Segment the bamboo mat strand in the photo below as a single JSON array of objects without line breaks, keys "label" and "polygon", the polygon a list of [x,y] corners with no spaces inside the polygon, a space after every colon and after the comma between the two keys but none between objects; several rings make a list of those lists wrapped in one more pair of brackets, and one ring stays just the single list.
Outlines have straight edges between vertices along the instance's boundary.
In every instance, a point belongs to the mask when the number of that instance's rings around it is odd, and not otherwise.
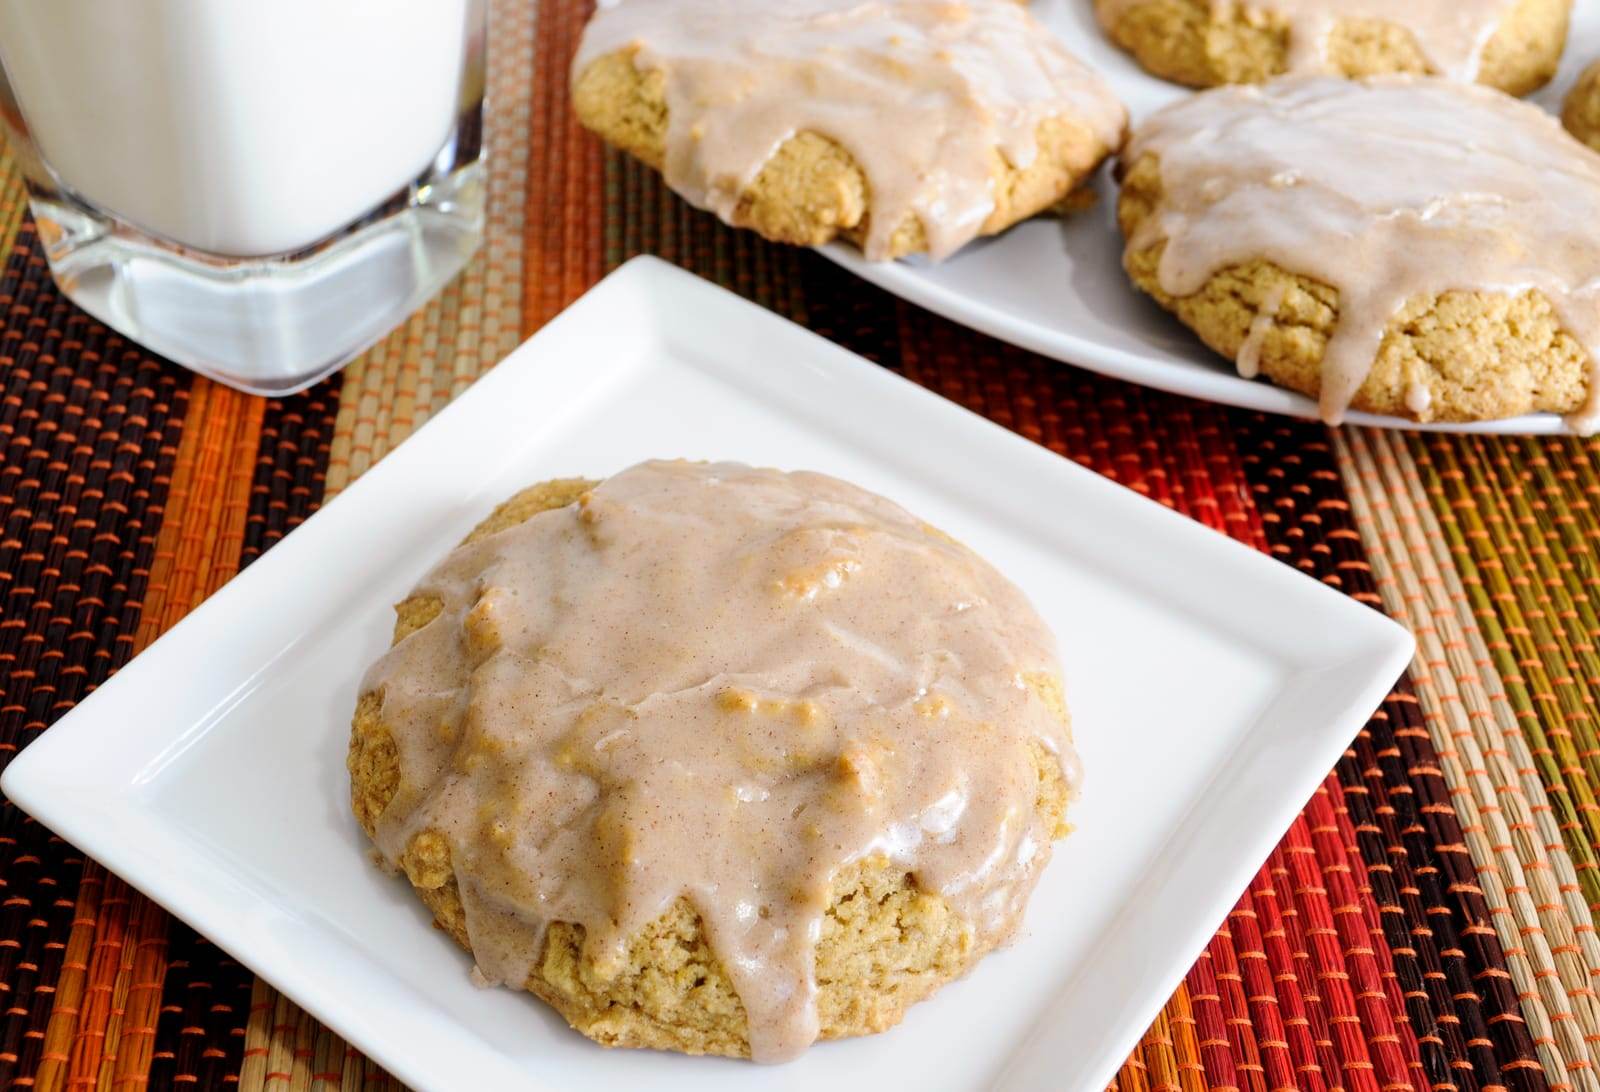
[{"label": "bamboo mat strand", "polygon": [[[1403,685],[1362,735],[1371,739],[1379,759],[1392,750],[1399,762],[1388,766],[1394,785],[1390,799],[1402,794],[1415,802],[1416,821],[1398,829],[1401,834],[1427,835],[1390,844],[1405,851],[1420,879],[1427,877],[1434,894],[1417,921],[1428,924],[1399,948],[1431,947],[1440,963],[1466,954],[1461,945],[1470,938],[1476,959],[1463,960],[1473,968],[1473,987],[1452,992],[1458,1004],[1468,1006],[1467,1026],[1516,1020],[1518,1001],[1498,987],[1511,955],[1482,932],[1482,925],[1503,902],[1496,902],[1479,887],[1465,837],[1428,732],[1415,730],[1409,693]],[[1246,469],[1258,490],[1276,486],[1278,495],[1266,524],[1280,558],[1368,603],[1379,600],[1373,569],[1358,555],[1362,545],[1353,511],[1342,490],[1332,450],[1326,442],[1301,435],[1311,427],[1241,415],[1247,450]],[[1529,1060],[1529,1043],[1514,1037],[1496,1067],[1502,1070]],[[1371,788],[1360,762],[1347,759],[1339,768],[1341,784]],[[1466,1047],[1486,1041],[1474,1036],[1466,1039]]]},{"label": "bamboo mat strand", "polygon": [[[86,694],[131,654],[139,599],[143,594],[176,449],[170,441],[182,418],[184,381],[71,307],[50,287],[32,227],[8,231],[15,244],[0,282],[0,364],[5,392],[0,404],[0,516],[0,570],[4,602],[0,617],[0,762]],[[0,805],[0,875],[5,883],[0,977],[11,999],[0,1018],[0,1079],[27,1079],[64,1061],[67,1043],[50,1041],[45,1031],[63,988],[78,976],[81,958],[68,950],[88,874],[93,894],[104,886],[103,878],[65,845],[25,818],[7,801]]]},{"label": "bamboo mat strand", "polygon": [[1453,591],[1429,544],[1441,539],[1429,509],[1413,504],[1415,482],[1405,480],[1388,437],[1351,432],[1343,437],[1353,469],[1366,488],[1356,492],[1373,534],[1388,546],[1376,552],[1393,607],[1419,637],[1418,695],[1436,733],[1457,814],[1476,815],[1466,834],[1477,841],[1478,876],[1486,887],[1505,889],[1506,906],[1493,920],[1509,956],[1509,967],[1553,1085],[1595,1087],[1586,1027],[1593,1018],[1593,993],[1588,984],[1588,959],[1577,938],[1593,939],[1592,923],[1554,825],[1553,812],[1534,773],[1532,760],[1506,709],[1488,696],[1499,689],[1481,655],[1474,657],[1475,633],[1448,605]]},{"label": "bamboo mat strand", "polygon": [[[1476,440],[1449,444],[1407,444],[1427,498],[1449,543],[1452,567],[1459,571],[1477,619],[1490,635],[1489,650],[1530,736],[1542,739],[1539,754],[1543,774],[1553,790],[1570,793],[1584,832],[1573,851],[1584,864],[1585,895],[1592,908],[1596,904],[1594,859],[1600,816],[1593,787],[1600,775],[1596,703],[1600,690],[1594,658],[1596,590],[1592,489],[1568,489],[1568,484],[1599,473],[1591,443],[1551,440],[1548,452],[1582,469],[1541,479],[1548,492],[1531,490],[1516,469],[1528,461],[1520,441],[1509,441],[1492,450]],[[1540,497],[1537,509],[1519,496],[1526,492]],[[1567,546],[1553,550],[1546,535]]]}]

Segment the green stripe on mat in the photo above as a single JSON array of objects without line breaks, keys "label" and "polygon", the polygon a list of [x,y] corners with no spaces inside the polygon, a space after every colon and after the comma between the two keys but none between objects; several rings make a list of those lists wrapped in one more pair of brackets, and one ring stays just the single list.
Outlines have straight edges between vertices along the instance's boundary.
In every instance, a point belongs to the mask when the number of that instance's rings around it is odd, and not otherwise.
[{"label": "green stripe on mat", "polygon": [[1600,907],[1600,771],[1600,662],[1594,645],[1600,632],[1595,616],[1600,597],[1600,455],[1595,441],[1556,438],[1414,437],[1407,442],[1472,611],[1484,633],[1490,655],[1520,724],[1530,739],[1541,775],[1557,808],[1590,910]]}]

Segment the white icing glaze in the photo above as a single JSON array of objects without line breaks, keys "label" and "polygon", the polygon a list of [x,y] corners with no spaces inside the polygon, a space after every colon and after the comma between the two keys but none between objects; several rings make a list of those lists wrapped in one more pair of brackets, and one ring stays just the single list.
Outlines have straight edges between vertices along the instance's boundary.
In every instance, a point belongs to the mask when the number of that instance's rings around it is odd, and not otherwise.
[{"label": "white icing glaze", "polygon": [[443,602],[439,616],[395,645],[367,674],[362,693],[377,693],[400,759],[400,788],[379,820],[376,843],[392,863],[423,829],[447,838],[480,979],[522,985],[540,954],[546,925],[560,920],[585,927],[585,958],[614,967],[635,935],[682,896],[691,902],[746,1009],[753,1056],[776,1061],[802,1052],[819,1031],[812,958],[837,871],[877,853],[947,898],[984,946],[1009,938],[1049,853],[1053,832],[1037,807],[1036,745],[1055,755],[1071,788],[1081,776],[1067,728],[1028,680],[1059,675],[1053,637],[1021,593],[981,559],[888,501],[833,478],[721,464],[651,462],[618,473],[573,503],[452,551],[415,590]]},{"label": "white icing glaze", "polygon": [[[1338,422],[1369,372],[1389,321],[1409,300],[1461,289],[1516,294],[1534,289],[1548,297],[1566,331],[1587,350],[1591,363],[1587,404],[1568,419],[1572,428],[1590,433],[1600,422],[1600,157],[1574,140],[1545,112],[1493,90],[1429,77],[1383,77],[1361,81],[1289,76],[1268,84],[1209,90],[1157,112],[1135,132],[1125,157],[1130,166],[1149,154],[1158,157],[1163,191],[1160,204],[1128,241],[1128,254],[1165,242],[1158,275],[1163,291],[1176,297],[1191,295],[1220,270],[1258,258],[1339,289],[1339,321],[1323,353],[1321,409],[1326,420]],[[1411,400],[1414,413],[1426,407],[1419,394]]]},{"label": "white icing glaze", "polygon": [[1432,402],[1431,392],[1428,387],[1419,382],[1412,382],[1407,385],[1405,397],[1405,403],[1412,413],[1420,416],[1428,410]]},{"label": "white icing glaze", "polygon": [[[1252,0],[1242,4],[1234,0],[1211,0],[1210,7],[1213,20],[1228,20],[1241,10],[1247,17],[1278,16],[1286,21],[1288,30],[1287,72],[1294,74],[1320,74],[1332,71],[1327,51],[1328,36],[1338,24],[1353,21],[1369,21],[1393,24],[1409,31],[1432,72],[1462,81],[1476,80],[1485,47],[1507,15],[1516,7],[1517,0],[1410,0],[1405,4],[1389,0]],[[1127,12],[1150,0],[1096,0],[1096,11],[1103,25],[1110,28]]]},{"label": "white icing glaze", "polygon": [[833,139],[861,166],[870,188],[870,226],[862,247],[868,258],[886,258],[893,231],[910,215],[921,221],[931,257],[944,257],[977,235],[992,212],[996,150],[1017,169],[1034,163],[1039,123],[1058,115],[1078,121],[1110,151],[1120,144],[1127,114],[1101,78],[1069,53],[1015,0],[652,0],[603,1],[585,32],[572,68],[575,80],[596,58],[632,47],[638,69],[663,73],[669,115],[664,175],[669,186],[692,203],[731,223],[740,198],[782,143],[806,130]]}]

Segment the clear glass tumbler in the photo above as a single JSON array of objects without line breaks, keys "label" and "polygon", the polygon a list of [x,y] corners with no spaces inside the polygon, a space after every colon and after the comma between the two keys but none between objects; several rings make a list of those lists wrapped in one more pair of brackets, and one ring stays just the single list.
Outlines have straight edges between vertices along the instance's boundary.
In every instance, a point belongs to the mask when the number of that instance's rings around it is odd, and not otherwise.
[{"label": "clear glass tumbler", "polygon": [[293,393],[330,374],[399,323],[457,273],[481,240],[484,213],[483,116],[485,73],[485,0],[0,0],[0,111],[28,184],[31,206],[56,283],[80,307],[157,353],[230,386],[262,395]]}]

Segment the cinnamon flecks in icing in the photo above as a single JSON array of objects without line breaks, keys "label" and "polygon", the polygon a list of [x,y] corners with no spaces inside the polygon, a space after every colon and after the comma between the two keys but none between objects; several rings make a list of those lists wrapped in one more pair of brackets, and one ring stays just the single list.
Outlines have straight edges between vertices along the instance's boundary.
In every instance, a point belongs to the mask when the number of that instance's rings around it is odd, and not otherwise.
[{"label": "cinnamon flecks in icing", "polygon": [[817,1035],[812,959],[836,871],[871,854],[884,854],[964,915],[980,942],[1012,934],[1056,833],[1036,806],[1040,747],[1074,787],[1080,775],[1067,727],[1037,680],[1059,678],[1053,637],[1019,591],[976,555],[882,498],[830,477],[721,464],[650,461],[615,475],[571,504],[454,550],[414,590],[443,603],[438,617],[394,646],[368,673],[362,691],[381,695],[381,719],[399,749],[401,787],[378,823],[377,845],[392,864],[424,830],[446,838],[479,971],[489,980],[522,986],[539,955],[547,924],[573,921],[586,929],[585,956],[604,968],[622,958],[631,937],[682,897],[690,900],[745,1007],[753,1056],[771,1061],[799,1054]]},{"label": "cinnamon flecks in icing", "polygon": [[669,186],[692,203],[732,223],[739,200],[777,149],[797,133],[812,132],[835,141],[860,165],[870,190],[869,229],[861,247],[868,258],[886,258],[895,229],[910,216],[921,222],[932,258],[946,256],[977,235],[994,208],[995,153],[1020,170],[1034,163],[1039,123],[1054,117],[1073,118],[1110,150],[1119,146],[1127,114],[1100,77],[1070,54],[1015,0],[603,0],[584,35],[573,65],[574,79],[599,57],[631,48],[638,70],[663,73],[669,115],[664,175]]},{"label": "cinnamon flecks in icing", "polygon": [[[1331,32],[1342,23],[1358,21],[1392,24],[1409,31],[1432,72],[1460,81],[1476,80],[1486,46],[1518,0],[1411,0],[1405,4],[1389,0],[1226,0],[1210,0],[1213,18],[1226,18],[1241,8],[1258,18],[1277,16],[1287,24],[1289,74],[1325,74],[1332,71],[1327,49]],[[1103,26],[1113,27],[1123,15],[1149,0],[1095,0],[1097,14]]]},{"label": "cinnamon flecks in icing", "polygon": [[[1600,157],[1577,143],[1545,112],[1494,90],[1427,77],[1384,77],[1361,81],[1288,77],[1267,84],[1209,90],[1155,113],[1135,132],[1124,158],[1129,166],[1156,156],[1161,178],[1161,201],[1126,243],[1130,255],[1164,243],[1159,269],[1160,289],[1175,298],[1192,295],[1221,270],[1258,259],[1338,289],[1338,321],[1322,361],[1321,411],[1329,422],[1338,422],[1368,374],[1390,321],[1408,301],[1456,290],[1514,294],[1536,289],[1549,300],[1566,331],[1591,358],[1587,403],[1568,420],[1576,431],[1594,431],[1600,419]],[[1426,408],[1427,393],[1415,390],[1406,398],[1414,413]],[[1246,340],[1245,350],[1255,353],[1260,337]]]}]

